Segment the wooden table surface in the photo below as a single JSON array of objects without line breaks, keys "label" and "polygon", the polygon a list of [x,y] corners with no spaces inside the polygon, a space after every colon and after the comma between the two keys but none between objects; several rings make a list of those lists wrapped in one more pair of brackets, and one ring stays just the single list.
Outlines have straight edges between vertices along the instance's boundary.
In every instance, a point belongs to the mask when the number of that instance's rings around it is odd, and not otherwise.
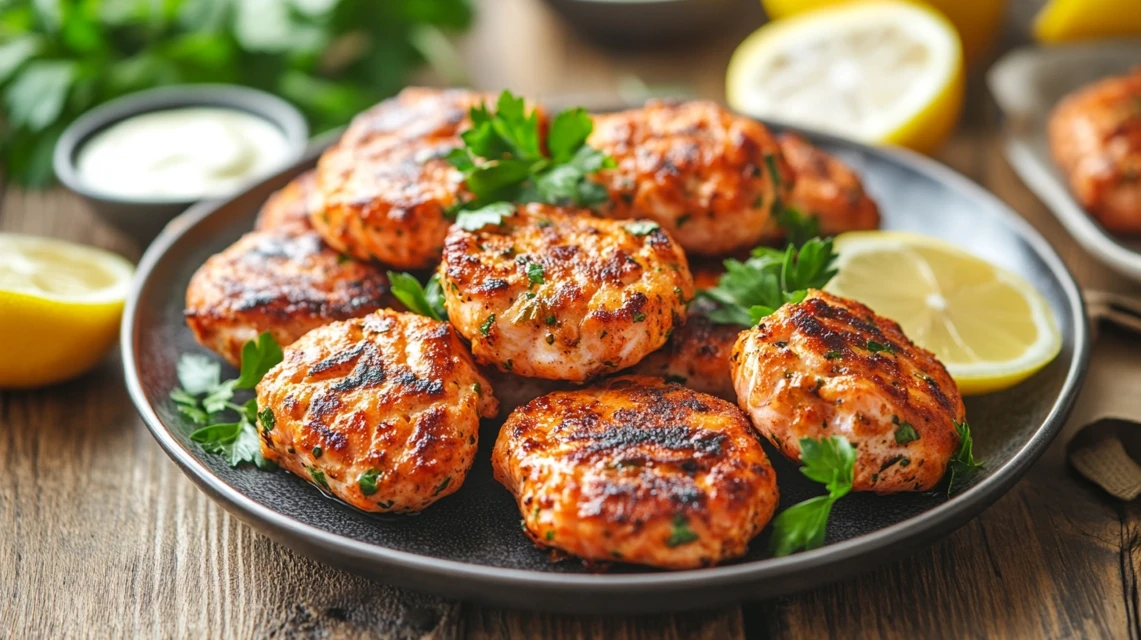
[{"label": "wooden table surface", "polygon": [[[628,638],[857,637],[1141,637],[1138,578],[1141,567],[1141,508],[1113,502],[1065,467],[1063,442],[1056,442],[1025,479],[983,515],[933,546],[859,577],[791,597],[700,613],[636,617],[561,616],[490,608],[397,590],[322,566],[256,534],[220,509],[186,479],[153,441],[126,396],[118,356],[113,354],[96,371],[76,381],[39,391],[0,394],[0,637],[98,637],[561,638],[584,637]],[[750,6],[726,33],[710,42],[656,53],[606,53],[571,34],[545,6],[533,0],[485,1],[478,24],[462,46],[475,87],[511,89],[539,97],[613,91],[639,83],[681,85],[697,95],[720,98],[724,66],[734,45],[762,19]],[[1084,286],[1130,292],[1139,290],[1086,256],[1022,184],[1001,155],[994,110],[977,77],[972,81],[963,126],[937,157],[995,193],[1034,224],[1052,243]],[[54,236],[104,246],[136,258],[139,250],[93,217],[83,204],[65,192],[30,193],[9,187],[0,200],[0,230]],[[1097,349],[1136,349],[1123,336],[1103,335]]]}]

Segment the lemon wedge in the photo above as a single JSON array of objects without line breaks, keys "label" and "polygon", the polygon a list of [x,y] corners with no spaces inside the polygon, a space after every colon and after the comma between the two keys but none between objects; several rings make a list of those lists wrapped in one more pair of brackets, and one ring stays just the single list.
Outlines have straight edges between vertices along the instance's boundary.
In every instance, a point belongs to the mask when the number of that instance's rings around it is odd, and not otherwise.
[{"label": "lemon wedge", "polygon": [[133,266],[127,260],[110,252],[52,239],[0,233],[0,337],[0,388],[33,388],[67,380],[93,368],[115,341],[123,308],[133,273]]},{"label": "lemon wedge", "polygon": [[1050,0],[1035,18],[1033,29],[1035,37],[1042,43],[1056,43],[1103,37],[1121,37],[1141,34],[1141,9],[1136,0]]},{"label": "lemon wedge", "polygon": [[899,1],[880,0],[830,6],[767,24],[750,36],[735,51],[727,71],[727,100],[734,109],[754,116],[825,131],[864,142],[895,144],[926,153],[934,151],[952,131],[961,112],[964,76],[961,44],[955,28],[941,13],[927,6]]},{"label": "lemon wedge", "polygon": [[1051,311],[1042,296],[1024,279],[948,244],[930,237],[898,232],[851,232],[836,237],[838,275],[826,287],[828,291],[866,304],[879,314],[899,322],[908,337],[934,353],[944,364],[964,394],[986,393],[1004,389],[1024,380],[1045,366],[1060,352],[1061,338]]},{"label": "lemon wedge", "polygon": [[[1002,26],[1007,4],[1007,0],[926,0],[925,4],[932,6],[940,11],[955,25],[961,38],[964,54],[968,64],[981,58],[992,46]],[[855,0],[760,0],[770,18],[779,19],[827,6]],[[1132,0],[1115,0],[1119,2],[1128,2]]]}]

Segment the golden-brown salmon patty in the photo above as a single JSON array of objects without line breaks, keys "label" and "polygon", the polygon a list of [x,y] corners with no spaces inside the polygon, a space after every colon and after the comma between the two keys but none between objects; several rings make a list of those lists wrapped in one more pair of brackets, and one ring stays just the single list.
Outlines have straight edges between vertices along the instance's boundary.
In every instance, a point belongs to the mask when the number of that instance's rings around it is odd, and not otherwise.
[{"label": "golden-brown salmon patty", "polygon": [[710,566],[745,553],[750,540],[767,525],[779,500],[775,475],[755,433],[740,410],[729,402],[651,377],[624,376],[581,390],[555,392],[539,398],[514,411],[502,427],[491,457],[496,477],[515,495],[522,514],[524,531],[538,546],[558,549],[590,561],[619,561],[676,569]]}]

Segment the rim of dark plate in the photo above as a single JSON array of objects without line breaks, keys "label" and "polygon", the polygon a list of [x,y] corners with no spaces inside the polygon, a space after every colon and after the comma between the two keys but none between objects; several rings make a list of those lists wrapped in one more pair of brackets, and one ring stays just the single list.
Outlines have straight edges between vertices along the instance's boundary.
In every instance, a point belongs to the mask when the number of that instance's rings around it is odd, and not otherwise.
[{"label": "rim of dark plate", "polygon": [[[857,556],[882,551],[904,538],[911,540],[960,526],[997,500],[1028,470],[1060,431],[1078,395],[1088,367],[1091,346],[1085,304],[1076,281],[1053,247],[1026,221],[995,196],[956,171],[918,153],[899,148],[875,147],[823,133],[771,122],[775,128],[797,132],[816,140],[857,149],[911,166],[977,199],[996,201],[1001,219],[1035,250],[1059,282],[1073,311],[1073,355],[1062,386],[1041,426],[1009,460],[977,484],[939,506],[882,529],[805,552],[742,563],[673,572],[626,574],[577,574],[531,571],[449,560],[397,550],[362,542],[300,522],[257,502],[225,482],[206,467],[168,430],[148,401],[138,375],[135,348],[136,319],[139,296],[153,268],[172,245],[225,202],[202,203],[183,213],[184,224],[169,225],[146,251],[139,264],[124,313],[121,331],[121,350],[128,393],[150,431],[169,456],[189,475],[221,500],[245,516],[329,552],[369,559],[381,566],[414,571],[425,576],[479,581],[488,585],[562,589],[591,588],[596,593],[621,592],[632,587],[667,592],[680,587],[718,587],[759,580],[777,580]],[[305,157],[281,173],[289,172],[312,160],[316,150],[312,147]]]}]

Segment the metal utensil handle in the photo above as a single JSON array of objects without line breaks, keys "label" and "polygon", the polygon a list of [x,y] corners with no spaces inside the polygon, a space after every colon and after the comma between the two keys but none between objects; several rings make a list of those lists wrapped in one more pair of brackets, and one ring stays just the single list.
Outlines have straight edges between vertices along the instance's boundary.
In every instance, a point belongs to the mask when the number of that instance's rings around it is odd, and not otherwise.
[{"label": "metal utensil handle", "polygon": [[1090,316],[1095,320],[1103,319],[1111,322],[1120,327],[1141,333],[1141,299],[1120,294],[1103,291],[1089,290],[1084,292]]}]

